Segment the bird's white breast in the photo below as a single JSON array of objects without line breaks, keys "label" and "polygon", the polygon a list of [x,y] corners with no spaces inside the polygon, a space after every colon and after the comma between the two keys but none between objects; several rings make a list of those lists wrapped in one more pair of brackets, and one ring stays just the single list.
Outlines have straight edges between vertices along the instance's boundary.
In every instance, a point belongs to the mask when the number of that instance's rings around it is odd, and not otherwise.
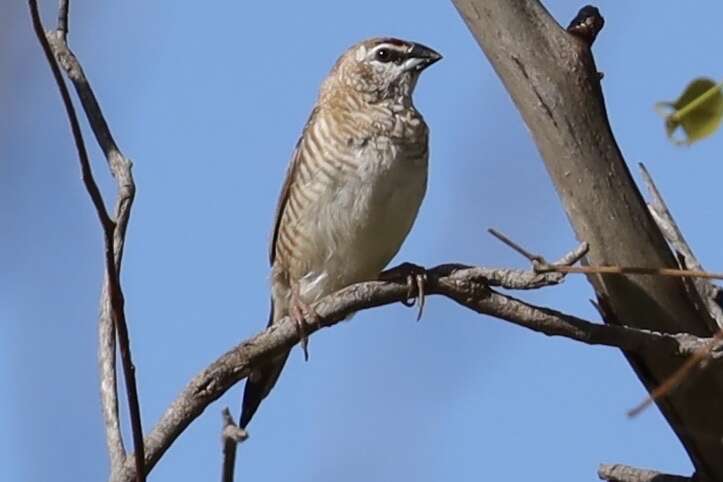
[{"label": "bird's white breast", "polygon": [[404,138],[381,136],[374,137],[355,148],[357,172],[347,172],[333,185],[324,190],[317,204],[318,211],[309,213],[307,220],[316,224],[316,229],[311,230],[314,234],[314,243],[323,248],[315,251],[324,255],[308,260],[308,271],[301,281],[301,294],[304,299],[312,301],[350,284],[375,278],[397,252],[412,226],[426,190],[427,170],[426,139],[423,135],[424,149],[412,148]]}]

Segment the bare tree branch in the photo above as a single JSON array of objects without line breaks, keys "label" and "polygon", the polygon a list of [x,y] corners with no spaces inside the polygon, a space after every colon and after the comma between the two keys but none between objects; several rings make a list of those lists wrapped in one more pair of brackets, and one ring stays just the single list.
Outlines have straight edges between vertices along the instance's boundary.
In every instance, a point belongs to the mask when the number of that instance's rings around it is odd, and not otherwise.
[{"label": "bare tree branch", "polygon": [[237,425],[227,406],[222,411],[223,424],[222,437],[223,452],[222,471],[222,482],[234,482],[234,474],[236,454],[236,446],[248,438],[248,433],[242,428]]},{"label": "bare tree branch", "polygon": [[666,474],[655,471],[636,468],[624,465],[616,464],[611,465],[603,464],[598,468],[598,475],[600,479],[612,482],[693,482],[694,479],[688,477]]},{"label": "bare tree branch", "polygon": [[632,409],[628,411],[628,416],[635,417],[654,402],[668,394],[682,384],[691,374],[692,370],[699,367],[702,369],[708,360],[721,355],[713,351],[720,346],[720,342],[723,338],[723,330],[716,333],[713,337],[708,339],[709,343],[701,346],[693,352],[685,362],[673,374],[652,390],[644,400]]},{"label": "bare tree branch", "polygon": [[68,24],[69,14],[69,0],[59,0],[58,12],[57,25],[56,30],[64,43],[65,42],[69,28]]},{"label": "bare tree branch", "polygon": [[[723,273],[708,272],[699,269],[673,268],[649,268],[637,266],[579,266],[561,265],[547,262],[544,257],[530,252],[495,229],[488,229],[489,233],[533,263],[534,270],[539,273],[554,272],[569,274],[569,273],[588,274],[608,274],[621,275],[636,274],[652,276],[664,276],[708,280],[718,279],[723,281]],[[581,244],[587,246],[587,242]]]},{"label": "bare tree branch", "polygon": [[[478,274],[485,279],[486,286],[497,286],[509,289],[534,289],[559,283],[563,280],[564,274],[558,273],[547,273],[542,276],[533,272],[527,272],[496,269],[484,269]],[[402,265],[386,270],[379,275],[379,281],[394,280],[400,277],[406,277],[408,291],[404,299],[400,300],[405,306],[413,307],[416,303],[409,303],[410,291],[416,283],[418,308],[417,321],[421,318],[424,305],[427,274],[422,267],[408,263],[403,263]],[[223,482],[229,482],[233,481],[237,445],[230,440],[226,440],[224,448]],[[588,250],[587,243],[581,243],[578,247],[558,260],[561,265],[571,265],[578,262]],[[458,266],[462,269],[473,269],[462,265],[455,265],[449,264],[446,268],[451,269]],[[419,276],[410,276],[408,273],[418,271]],[[490,230],[493,234],[497,235],[496,231]]]},{"label": "bare tree branch", "polygon": [[[684,267],[699,271],[705,271],[702,265],[697,259],[678,226],[653,180],[651,175],[641,162],[639,167],[651,199],[648,207],[662,233],[675,250],[684,257]],[[717,301],[721,289],[706,279],[695,278],[691,280],[708,312],[716,322],[719,327],[723,328],[723,311]]]},{"label": "bare tree branch", "polygon": [[123,465],[126,455],[121,432],[117,388],[116,359],[116,342],[115,329],[111,316],[107,292],[107,282],[104,281],[101,297],[98,333],[98,359],[100,382],[101,408],[105,427],[107,448],[109,455],[111,473],[117,473]]},{"label": "bare tree branch", "polygon": [[[125,235],[135,191],[130,161],[123,156],[115,143],[100,108],[80,65],[67,44],[69,0],[60,0],[57,31],[46,33],[42,25],[36,0],[29,0],[34,29],[44,51],[60,91],[68,116],[80,161],[83,181],[90,196],[102,226],[105,240],[105,258],[106,272],[101,297],[101,313],[99,323],[99,363],[101,371],[101,395],[112,474],[117,472],[122,466],[125,458],[118,413],[117,386],[115,367],[115,336],[117,333],[126,383],[135,452],[140,454],[144,453],[142,429],[137,389],[124,310],[124,301],[120,280],[120,273]],[[105,153],[111,171],[118,185],[115,219],[110,218],[101,194],[93,177],[91,166],[73,104],[58,65],[61,65],[72,82],[80,99],[89,122],[99,144]],[[145,480],[144,457],[137,457],[136,476],[137,481]]]},{"label": "bare tree branch", "polygon": [[[298,326],[288,318],[232,348],[195,377],[168,408],[149,435],[143,440],[139,403],[129,343],[120,278],[125,235],[135,191],[130,162],[119,150],[81,67],[67,44],[69,0],[60,0],[57,30],[46,34],[40,20],[36,0],[29,0],[33,25],[61,93],[77,149],[85,185],[104,231],[106,275],[101,300],[99,352],[103,408],[111,463],[111,480],[120,481],[142,480],[190,423],[234,384],[248,376],[251,370],[299,342]],[[709,348],[717,359],[723,357],[722,343],[691,322],[689,309],[665,304],[678,302],[676,283],[657,280],[646,282],[628,276],[635,283],[618,285],[601,275],[593,279],[606,320],[616,322],[609,325],[594,323],[548,308],[532,305],[491,288],[532,289],[561,283],[564,273],[494,269],[447,263],[427,271],[426,293],[445,296],[468,308],[550,336],[561,336],[589,344],[625,349],[648,386],[682,358]],[[555,154],[560,137],[579,150],[580,160],[568,150],[565,154],[581,161],[589,160],[591,152],[581,148],[601,144],[577,137],[576,122],[558,117],[551,106],[565,97],[550,97],[549,86],[539,85],[542,78],[558,80],[557,75],[539,76],[539,58],[527,58],[508,43],[508,32],[525,32],[525,41],[566,50],[569,57],[555,59],[561,65],[566,61],[581,62],[576,82],[584,87],[584,99],[576,98],[586,115],[601,126],[607,127],[598,84],[599,77],[589,52],[579,47],[591,45],[603,24],[596,9],[583,10],[569,27],[578,44],[570,44],[540,5],[533,0],[511,3],[500,0],[455,0],[458,7],[484,47],[488,41],[475,29],[489,19],[495,20],[489,35],[503,38],[497,51],[490,49],[492,61],[503,77],[513,85],[510,89],[527,118],[539,117],[541,127],[531,129],[544,154]],[[354,312],[405,300],[409,290],[404,282],[376,281],[354,285],[329,296],[313,305],[320,322],[305,326],[305,334],[334,325]],[[76,114],[59,65],[73,83],[90,124],[118,186],[114,220],[109,215],[93,175]],[[661,405],[697,465],[715,474],[718,464],[709,458],[710,446],[701,442],[694,419],[689,435],[683,428],[681,413],[667,400]],[[117,335],[127,385],[135,454],[126,457],[120,430],[115,367],[115,341]],[[224,414],[224,481],[233,480],[233,449],[247,434],[236,426],[228,410]],[[654,259],[643,257],[652,269],[669,264],[646,218],[637,213],[630,216],[654,247]],[[614,302],[621,289],[633,286],[658,302],[629,310]],[[601,473],[628,474],[630,478],[609,480],[689,480],[621,466],[601,466]],[[619,164],[622,159],[608,128],[597,131],[585,128],[583,132],[601,132],[608,144],[604,151],[592,153]],[[602,265],[610,254],[604,242],[594,245],[588,259]],[[585,254],[588,246],[584,243],[558,263],[570,267]],[[632,205],[624,167],[615,164],[615,175],[621,175],[624,204]],[[535,106],[531,115],[529,105],[515,97],[515,89],[526,84]],[[581,239],[599,239],[582,234],[596,234],[595,219],[586,219],[578,233]],[[573,221],[588,214],[562,192]],[[655,377],[640,367],[665,359],[664,368],[654,366]],[[690,413],[685,399],[678,399],[685,419]],[[561,166],[547,165],[554,175],[560,174]],[[671,323],[676,314],[687,323]],[[510,81],[507,76],[511,67],[517,77]],[[661,326],[664,333],[644,328]],[[680,326],[692,329],[675,331],[670,328]],[[507,65],[498,55],[505,51]],[[622,321],[634,324],[633,328],[623,325]],[[535,36],[546,31],[548,38]],[[555,129],[547,130],[551,121]],[[610,262],[622,266],[630,263]]]},{"label": "bare tree branch", "polygon": [[[590,7],[576,17],[569,32],[561,27],[538,0],[452,0],[468,27],[499,76],[526,123],[539,150],[578,239],[591,245],[584,264],[595,266],[634,266],[657,269],[679,268],[677,262],[636,187],[609,125],[600,82],[601,78],[590,49],[592,40],[603,23],[598,10]],[[588,279],[595,289],[606,322],[615,324],[632,323],[636,328],[667,333],[689,333],[706,339],[719,329],[709,315],[703,314],[691,303],[682,278],[635,275],[589,274]],[[663,414],[683,444],[700,476],[723,481],[723,460],[720,441],[723,429],[720,405],[723,398],[723,378],[706,369],[657,402]],[[681,366],[682,360],[662,352],[624,353],[649,392],[667,379]]]},{"label": "bare tree branch", "polygon": [[[594,323],[547,308],[536,306],[490,289],[490,279],[502,287],[527,288],[526,283],[539,287],[543,285],[538,273],[515,270],[490,269],[453,264],[437,266],[427,272],[426,294],[443,295],[476,312],[496,317],[550,336],[561,336],[593,345],[613,346],[640,353],[665,352],[680,357],[686,356],[712,341],[684,334],[668,335],[619,326]],[[147,470],[151,470],[168,448],[193,420],[237,382],[247,377],[252,368],[261,364],[299,342],[299,332],[295,323],[287,317],[278,324],[239,344],[220,357],[197,375],[170,405],[145,440]],[[316,303],[313,307],[319,318],[319,324],[308,324],[303,331],[310,334],[323,327],[331,327],[354,312],[406,300],[408,288],[406,282],[375,281],[350,286]],[[130,456],[118,481],[131,481],[134,476],[134,465]],[[553,285],[560,281],[552,277],[547,283]]]},{"label": "bare tree branch", "polygon": [[[702,271],[703,267],[698,261],[685,239],[645,166],[641,162],[639,166],[652,201],[647,205],[652,215],[665,237],[679,255],[680,265],[684,268],[691,267],[695,270]],[[628,412],[628,416],[635,416],[641,412],[654,401],[666,395],[677,387],[690,376],[693,369],[704,366],[706,361],[717,355],[711,351],[717,343],[713,343],[708,347],[703,347],[695,353],[669,377],[651,391],[646,399]],[[715,341],[723,339],[723,313],[717,299],[720,289],[707,279],[693,277],[684,280],[686,285],[691,303],[705,316],[711,316],[721,328],[714,336]]]}]

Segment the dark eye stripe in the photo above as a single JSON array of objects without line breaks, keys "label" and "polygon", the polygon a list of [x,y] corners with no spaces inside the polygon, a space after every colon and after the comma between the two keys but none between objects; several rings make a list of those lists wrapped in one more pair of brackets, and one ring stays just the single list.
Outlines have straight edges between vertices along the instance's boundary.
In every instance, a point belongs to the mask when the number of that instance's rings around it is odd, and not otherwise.
[{"label": "dark eye stripe", "polygon": [[386,38],[379,42],[380,46],[382,44],[390,44],[399,47],[406,47],[407,43],[399,39],[393,38]]}]

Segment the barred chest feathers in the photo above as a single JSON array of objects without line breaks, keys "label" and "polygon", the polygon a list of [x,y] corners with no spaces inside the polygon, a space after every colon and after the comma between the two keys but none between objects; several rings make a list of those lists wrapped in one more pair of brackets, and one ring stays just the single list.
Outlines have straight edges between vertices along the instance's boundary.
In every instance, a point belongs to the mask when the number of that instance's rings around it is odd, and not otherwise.
[{"label": "barred chest feathers", "polygon": [[338,182],[326,189],[318,203],[319,211],[311,214],[317,225],[313,242],[322,249],[306,263],[307,271],[301,278],[300,289],[302,298],[312,301],[327,293],[356,282],[373,279],[396,254],[414,222],[426,190],[427,176],[427,128],[420,114],[411,106],[403,108],[380,106],[380,110],[372,113],[372,119],[367,119],[366,128],[357,130],[350,143],[347,138],[347,148],[351,148],[356,171],[343,171]]}]

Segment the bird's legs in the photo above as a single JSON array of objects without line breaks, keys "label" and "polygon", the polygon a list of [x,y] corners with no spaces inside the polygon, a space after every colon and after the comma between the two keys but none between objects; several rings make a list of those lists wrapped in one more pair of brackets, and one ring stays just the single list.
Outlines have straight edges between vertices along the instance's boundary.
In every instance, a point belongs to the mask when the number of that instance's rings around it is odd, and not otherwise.
[{"label": "bird's legs", "polygon": [[396,281],[400,279],[406,280],[408,289],[406,298],[401,302],[406,306],[411,307],[418,303],[418,309],[417,322],[421,319],[425,302],[425,292],[424,287],[427,280],[427,272],[425,268],[411,263],[406,262],[384,271],[379,276],[379,280],[386,281]]},{"label": "bird's legs", "polygon": [[298,333],[300,337],[300,345],[303,351],[305,361],[309,360],[308,349],[308,336],[304,325],[305,320],[311,323],[318,323],[319,319],[317,314],[309,305],[302,301],[299,291],[299,284],[293,283],[291,290],[291,295],[289,311],[291,318],[295,321]]}]

